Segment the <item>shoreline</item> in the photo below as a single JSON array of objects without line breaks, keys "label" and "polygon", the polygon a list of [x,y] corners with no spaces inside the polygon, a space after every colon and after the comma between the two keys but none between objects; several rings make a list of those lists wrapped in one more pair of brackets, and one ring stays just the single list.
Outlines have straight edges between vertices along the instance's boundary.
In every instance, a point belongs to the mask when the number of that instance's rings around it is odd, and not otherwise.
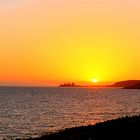
[{"label": "shoreline", "polygon": [[128,116],[120,118],[103,122],[95,124],[95,125],[84,126],[72,128],[70,128],[46,135],[42,136],[38,138],[31,138],[25,140],[105,140],[119,140],[124,139],[122,140],[132,139],[132,140],[136,139],[140,139],[140,134],[139,136],[140,130],[140,115],[137,116],[127,117]]}]

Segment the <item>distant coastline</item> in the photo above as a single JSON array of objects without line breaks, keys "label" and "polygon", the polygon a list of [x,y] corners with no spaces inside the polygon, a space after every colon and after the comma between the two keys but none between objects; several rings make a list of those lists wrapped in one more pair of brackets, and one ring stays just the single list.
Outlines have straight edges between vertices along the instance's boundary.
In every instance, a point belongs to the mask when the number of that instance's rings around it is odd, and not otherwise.
[{"label": "distant coastline", "polygon": [[112,87],[116,88],[131,89],[140,89],[140,80],[127,80],[123,81],[115,82],[114,84],[110,85],[76,85],[76,84],[72,82],[70,84],[69,82],[67,83],[61,84],[57,87],[96,87],[94,88],[99,87],[105,87],[103,88],[109,87],[107,88],[111,87],[114,88]]}]

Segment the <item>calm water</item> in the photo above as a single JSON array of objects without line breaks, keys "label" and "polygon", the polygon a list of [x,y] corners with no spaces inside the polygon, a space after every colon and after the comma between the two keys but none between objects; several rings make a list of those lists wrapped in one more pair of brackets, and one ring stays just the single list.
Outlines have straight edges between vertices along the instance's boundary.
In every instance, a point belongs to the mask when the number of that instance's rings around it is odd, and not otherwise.
[{"label": "calm water", "polygon": [[5,138],[9,139],[14,138],[21,138],[34,137],[42,135],[42,134],[70,127],[79,126],[83,125],[94,124],[98,122],[123,116],[128,115],[140,114],[140,90],[113,89],[106,89],[84,88],[31,88],[1,87],[0,90],[0,139]]}]

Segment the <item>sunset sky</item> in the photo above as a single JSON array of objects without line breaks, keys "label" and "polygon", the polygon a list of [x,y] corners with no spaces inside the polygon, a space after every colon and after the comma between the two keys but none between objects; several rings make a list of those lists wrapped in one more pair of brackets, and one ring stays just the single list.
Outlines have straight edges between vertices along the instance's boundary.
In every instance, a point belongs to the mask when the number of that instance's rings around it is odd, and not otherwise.
[{"label": "sunset sky", "polygon": [[56,85],[65,82],[74,82],[78,84],[92,84],[92,81],[96,80],[100,83],[106,83],[123,80],[134,79],[140,79],[140,0],[0,0],[0,85],[34,85],[45,86]]}]

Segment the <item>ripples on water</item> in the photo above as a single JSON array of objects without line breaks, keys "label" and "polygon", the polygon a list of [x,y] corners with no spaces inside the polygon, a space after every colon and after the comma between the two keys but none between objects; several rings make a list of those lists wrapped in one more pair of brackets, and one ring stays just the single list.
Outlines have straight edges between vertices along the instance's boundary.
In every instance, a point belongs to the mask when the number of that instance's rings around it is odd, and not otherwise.
[{"label": "ripples on water", "polygon": [[106,89],[100,88],[102,89],[88,88],[35,88],[13,87],[1,87],[0,90],[0,139],[5,138],[21,138],[34,137],[39,136],[45,133],[55,131],[66,128],[77,126],[93,124],[106,120],[115,118],[127,115],[139,114],[140,110],[140,90],[113,89]]}]

